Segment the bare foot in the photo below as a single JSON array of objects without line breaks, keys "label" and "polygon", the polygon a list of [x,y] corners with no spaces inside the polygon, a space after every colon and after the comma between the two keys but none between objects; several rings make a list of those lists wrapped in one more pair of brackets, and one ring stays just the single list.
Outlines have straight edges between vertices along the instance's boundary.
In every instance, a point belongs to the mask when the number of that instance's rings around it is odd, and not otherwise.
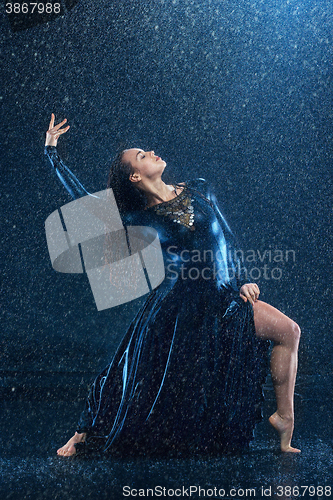
[{"label": "bare foot", "polygon": [[79,434],[75,431],[75,435],[61,448],[57,450],[57,454],[63,456],[71,456],[75,454],[76,453],[75,444],[77,443],[84,442],[86,437],[86,433],[83,433]]},{"label": "bare foot", "polygon": [[280,416],[276,411],[269,419],[270,424],[276,429],[280,436],[281,442],[281,451],[285,452],[300,453],[301,450],[291,447],[291,440],[293,432],[294,423],[292,418],[284,418]]}]

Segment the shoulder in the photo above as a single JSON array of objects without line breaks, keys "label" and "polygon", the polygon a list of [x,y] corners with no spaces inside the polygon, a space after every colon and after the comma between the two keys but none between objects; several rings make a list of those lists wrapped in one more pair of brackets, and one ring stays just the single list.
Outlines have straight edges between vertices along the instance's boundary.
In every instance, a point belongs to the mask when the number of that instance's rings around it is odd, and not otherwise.
[{"label": "shoulder", "polygon": [[185,186],[191,189],[198,191],[204,196],[209,199],[211,191],[211,186],[209,182],[205,179],[201,177],[197,178],[191,179],[183,183]]},{"label": "shoulder", "polygon": [[200,177],[198,178],[190,179],[180,184],[186,185],[192,187],[201,187],[208,184],[208,183],[205,178]]}]

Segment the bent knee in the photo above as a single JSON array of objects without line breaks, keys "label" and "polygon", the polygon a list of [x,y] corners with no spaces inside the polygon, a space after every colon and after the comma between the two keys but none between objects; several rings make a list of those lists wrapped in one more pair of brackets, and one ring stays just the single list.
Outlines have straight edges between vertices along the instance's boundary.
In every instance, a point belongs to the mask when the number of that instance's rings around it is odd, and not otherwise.
[{"label": "bent knee", "polygon": [[301,334],[301,330],[298,324],[294,321],[292,321],[291,324],[291,334],[294,341],[294,342],[298,344],[300,339]]}]

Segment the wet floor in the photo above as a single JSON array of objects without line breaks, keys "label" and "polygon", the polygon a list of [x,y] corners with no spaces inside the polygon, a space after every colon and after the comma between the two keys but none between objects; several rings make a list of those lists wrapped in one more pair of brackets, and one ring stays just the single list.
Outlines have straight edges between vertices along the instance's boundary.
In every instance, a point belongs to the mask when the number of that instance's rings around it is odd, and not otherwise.
[{"label": "wet floor", "polygon": [[276,433],[267,422],[267,418],[274,409],[272,389],[269,380],[266,386],[265,419],[257,428],[256,437],[249,450],[239,454],[210,458],[174,459],[139,459],[133,460],[92,457],[61,458],[56,456],[56,449],[70,437],[84,399],[68,391],[39,394],[38,399],[29,393],[9,396],[5,393],[1,413],[1,420],[4,424],[1,439],[1,479],[0,500],[47,499],[90,499],[153,498],[271,498],[282,499],[305,498],[325,499],[332,498],[333,473],[332,423],[329,380],[320,380],[321,387],[311,378],[304,377],[298,380],[298,392],[296,396],[296,426],[293,445],[302,449],[301,455],[279,453]]}]

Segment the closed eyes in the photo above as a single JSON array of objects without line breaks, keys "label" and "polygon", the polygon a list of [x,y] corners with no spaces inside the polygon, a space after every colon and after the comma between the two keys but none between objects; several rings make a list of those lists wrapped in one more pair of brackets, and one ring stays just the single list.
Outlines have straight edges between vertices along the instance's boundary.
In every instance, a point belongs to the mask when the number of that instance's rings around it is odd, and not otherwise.
[{"label": "closed eyes", "polygon": [[136,156],[137,159],[139,156],[140,155],[142,155],[142,159],[143,157],[144,159],[145,155],[142,151],[139,151]]}]

